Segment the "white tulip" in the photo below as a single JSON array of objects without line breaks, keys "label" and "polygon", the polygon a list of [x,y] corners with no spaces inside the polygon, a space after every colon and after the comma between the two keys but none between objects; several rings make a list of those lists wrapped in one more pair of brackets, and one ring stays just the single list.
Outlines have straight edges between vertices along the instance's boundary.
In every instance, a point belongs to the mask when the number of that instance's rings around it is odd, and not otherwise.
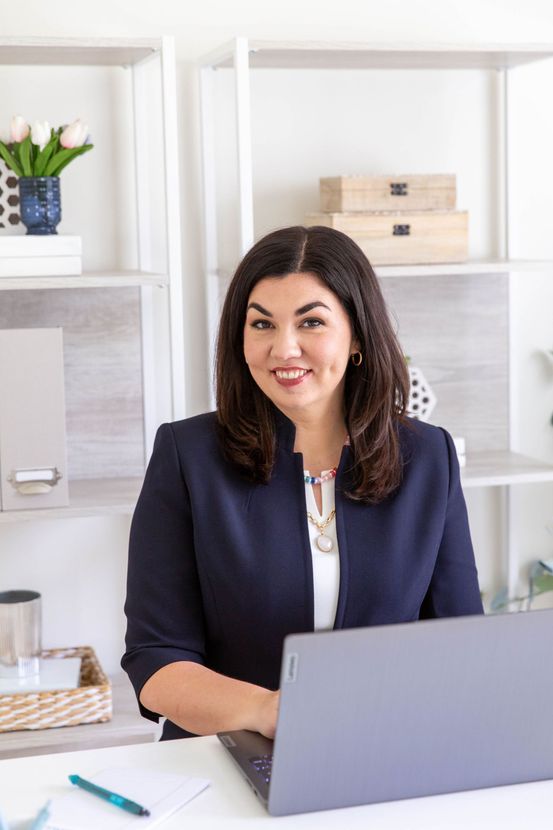
[{"label": "white tulip", "polygon": [[36,120],[33,124],[31,131],[31,139],[32,143],[38,146],[41,151],[43,149],[50,139],[51,135],[51,129],[49,123],[46,121],[41,122]]},{"label": "white tulip", "polygon": [[11,121],[10,138],[12,142],[21,142],[29,135],[29,127],[24,118],[20,115],[15,115]]}]

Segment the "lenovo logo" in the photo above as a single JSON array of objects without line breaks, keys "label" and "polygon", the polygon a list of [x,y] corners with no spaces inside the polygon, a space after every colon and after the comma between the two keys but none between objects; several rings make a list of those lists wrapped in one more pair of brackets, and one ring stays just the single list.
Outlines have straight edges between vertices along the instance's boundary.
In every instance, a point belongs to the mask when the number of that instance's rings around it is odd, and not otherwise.
[{"label": "lenovo logo", "polygon": [[290,653],[287,657],[284,675],[284,683],[292,683],[296,681],[297,677],[297,671],[298,667],[299,657],[297,653]]}]

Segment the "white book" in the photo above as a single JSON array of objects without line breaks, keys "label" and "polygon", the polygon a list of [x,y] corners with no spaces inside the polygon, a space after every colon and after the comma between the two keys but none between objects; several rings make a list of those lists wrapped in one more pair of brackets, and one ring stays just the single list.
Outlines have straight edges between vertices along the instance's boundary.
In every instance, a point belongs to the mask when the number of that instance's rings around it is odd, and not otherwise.
[{"label": "white book", "polygon": [[5,257],[39,257],[62,256],[80,256],[82,252],[82,240],[80,236],[74,235],[31,235],[7,234],[0,236],[0,261]]},{"label": "white book", "polygon": [[80,275],[82,271],[82,261],[80,256],[38,256],[0,256],[0,277],[26,277]]}]

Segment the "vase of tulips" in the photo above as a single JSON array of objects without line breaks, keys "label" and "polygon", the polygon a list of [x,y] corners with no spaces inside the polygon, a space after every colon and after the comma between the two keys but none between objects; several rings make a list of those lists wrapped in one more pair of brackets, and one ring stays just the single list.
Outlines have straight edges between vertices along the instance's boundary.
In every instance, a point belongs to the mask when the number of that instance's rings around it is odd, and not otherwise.
[{"label": "vase of tulips", "polygon": [[57,234],[56,228],[61,219],[61,207],[59,174],[76,157],[90,150],[93,146],[88,139],[88,128],[79,118],[71,124],[54,129],[46,122],[35,121],[30,127],[21,116],[15,116],[11,121],[10,138],[7,142],[0,141],[0,155],[11,170],[19,177],[20,207],[21,220],[27,228],[27,234],[36,235]]}]

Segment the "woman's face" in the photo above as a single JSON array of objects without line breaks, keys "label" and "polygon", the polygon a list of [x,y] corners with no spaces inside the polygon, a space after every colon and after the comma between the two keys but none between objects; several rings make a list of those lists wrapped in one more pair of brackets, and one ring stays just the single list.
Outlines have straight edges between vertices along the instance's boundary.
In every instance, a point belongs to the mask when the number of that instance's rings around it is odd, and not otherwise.
[{"label": "woman's face", "polygon": [[256,284],[249,297],[244,332],[244,356],[254,380],[271,401],[280,409],[293,415],[304,411],[316,416],[342,405],[347,364],[351,354],[358,350],[349,319],[338,298],[316,275],[308,273],[292,273],[284,277],[264,278]]}]

